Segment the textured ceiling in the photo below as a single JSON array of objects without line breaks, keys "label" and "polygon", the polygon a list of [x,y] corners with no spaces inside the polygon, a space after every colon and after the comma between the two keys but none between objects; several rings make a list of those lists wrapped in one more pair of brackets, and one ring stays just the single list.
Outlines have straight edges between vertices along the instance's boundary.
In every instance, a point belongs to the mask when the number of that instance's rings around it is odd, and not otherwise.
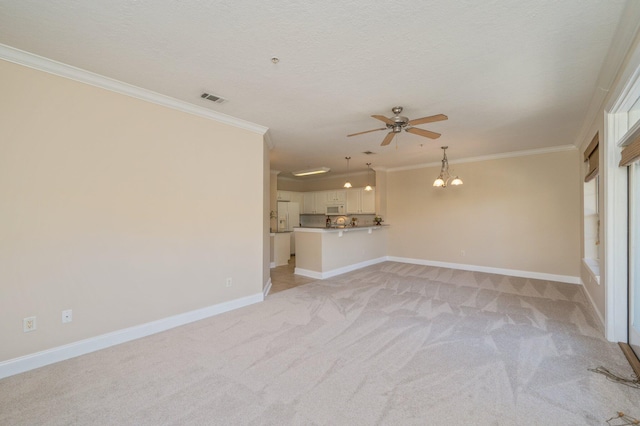
[{"label": "textured ceiling", "polygon": [[[396,167],[438,161],[441,157],[440,145],[448,145],[451,159],[573,144],[583,123],[601,68],[626,2],[613,0],[588,0],[398,1],[328,0],[318,2],[278,1],[115,0],[106,2],[86,0],[1,0],[0,5],[0,43],[17,48],[268,127],[274,147],[271,152],[272,168],[283,172],[324,165],[339,173],[346,169],[345,155],[352,156],[350,171],[366,169],[365,162],[371,161],[374,167]],[[379,147],[386,131],[347,138],[347,134],[382,127],[370,114],[391,115],[392,106],[404,105],[403,115],[413,118],[442,113],[450,116],[448,121],[418,126],[444,134],[436,141],[404,132],[387,147]],[[204,90],[229,100],[221,106],[199,98]],[[281,59],[276,65],[271,62],[273,55]],[[377,155],[365,156],[368,149]]]}]

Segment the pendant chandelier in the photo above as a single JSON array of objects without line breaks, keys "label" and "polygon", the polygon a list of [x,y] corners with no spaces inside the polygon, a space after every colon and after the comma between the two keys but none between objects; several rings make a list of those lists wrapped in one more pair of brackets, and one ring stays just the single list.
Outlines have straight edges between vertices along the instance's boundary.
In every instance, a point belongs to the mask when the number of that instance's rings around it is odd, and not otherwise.
[{"label": "pendant chandelier", "polygon": [[[352,186],[348,179],[347,180],[344,185],[344,188],[351,188]],[[347,159],[347,176],[349,172],[349,160],[352,158],[348,156],[349,157],[345,157],[346,161]]]},{"label": "pendant chandelier", "polygon": [[366,163],[367,167],[368,165],[367,182],[368,182],[365,188],[363,189],[366,191],[372,191],[373,189],[372,184],[371,186],[370,173],[371,169],[370,167],[372,163],[368,162],[370,163]]},{"label": "pendant chandelier", "polygon": [[[448,160],[446,154],[446,149],[448,149],[448,146],[441,147],[444,152],[440,174],[433,184],[434,187],[440,187],[444,188],[448,185],[451,178],[449,170]],[[463,183],[462,179],[457,176],[454,177],[450,184],[455,186],[462,185]]]}]

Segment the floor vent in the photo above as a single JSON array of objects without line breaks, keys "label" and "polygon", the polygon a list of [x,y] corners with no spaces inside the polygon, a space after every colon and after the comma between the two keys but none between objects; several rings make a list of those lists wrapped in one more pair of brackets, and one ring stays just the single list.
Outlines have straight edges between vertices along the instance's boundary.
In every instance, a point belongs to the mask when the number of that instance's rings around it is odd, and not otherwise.
[{"label": "floor vent", "polygon": [[364,151],[363,154],[370,155],[375,154],[375,152],[369,151]]},{"label": "floor vent", "polygon": [[227,101],[223,98],[219,96],[211,94],[204,92],[201,96],[201,98],[209,100],[215,103],[221,104]]}]

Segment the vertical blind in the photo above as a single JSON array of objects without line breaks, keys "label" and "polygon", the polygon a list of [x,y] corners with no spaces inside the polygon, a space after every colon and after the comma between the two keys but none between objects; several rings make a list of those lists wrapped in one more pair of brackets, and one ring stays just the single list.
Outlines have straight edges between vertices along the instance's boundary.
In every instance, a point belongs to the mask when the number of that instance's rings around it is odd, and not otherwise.
[{"label": "vertical blind", "polygon": [[597,176],[599,167],[599,133],[597,132],[593,139],[588,146],[584,153],[584,161],[588,162],[588,166],[584,181],[588,182]]}]

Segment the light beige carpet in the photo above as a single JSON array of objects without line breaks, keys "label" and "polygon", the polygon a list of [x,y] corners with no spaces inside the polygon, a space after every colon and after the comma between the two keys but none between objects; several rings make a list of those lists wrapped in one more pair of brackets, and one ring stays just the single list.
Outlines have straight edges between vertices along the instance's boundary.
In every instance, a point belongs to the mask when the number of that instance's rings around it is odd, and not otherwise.
[{"label": "light beige carpet", "polygon": [[580,286],[414,265],[387,262],[327,280],[315,282],[270,296],[265,302],[122,345],[12,377],[0,381],[0,425],[80,424],[84,425],[291,424],[350,425],[602,425],[619,410],[640,418],[640,391],[610,381],[587,370],[601,365],[626,377],[633,374],[617,345],[607,342]]}]

